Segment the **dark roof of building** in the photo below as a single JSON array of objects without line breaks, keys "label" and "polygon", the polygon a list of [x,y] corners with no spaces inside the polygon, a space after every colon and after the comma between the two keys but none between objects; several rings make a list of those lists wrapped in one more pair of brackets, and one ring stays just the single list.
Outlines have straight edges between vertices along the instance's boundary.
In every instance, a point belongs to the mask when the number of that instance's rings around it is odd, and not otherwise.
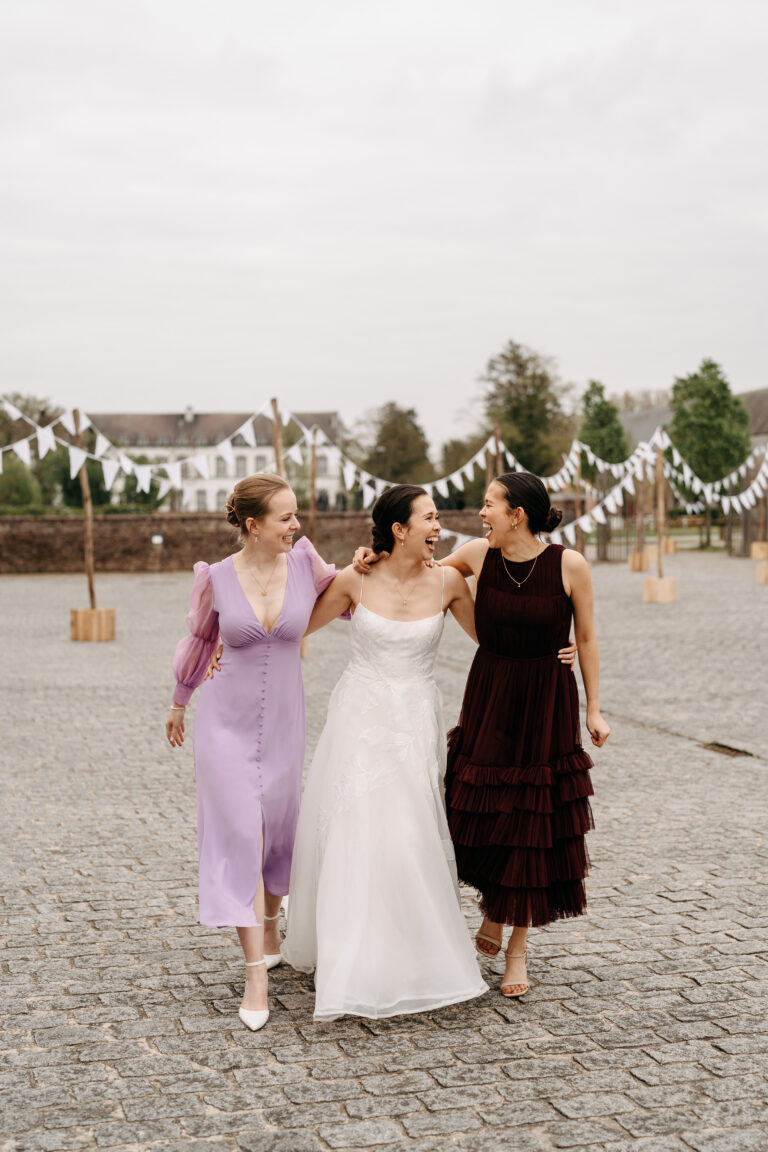
[{"label": "dark roof of building", "polygon": [[[247,421],[251,413],[198,413],[189,408],[186,413],[88,413],[93,425],[107,437],[125,447],[188,447],[198,449],[212,447],[226,438],[232,438],[235,444],[246,444],[240,437],[234,438],[235,431]],[[309,428],[315,425],[321,428],[331,442],[337,443],[340,435],[340,422],[337,412],[297,412],[296,417]],[[272,420],[264,415],[258,415],[252,421],[258,446],[272,445]]]},{"label": "dark roof of building", "polygon": [[[620,421],[627,432],[632,446],[643,440],[648,440],[658,426],[668,424],[672,416],[670,406],[660,405],[631,412],[620,412]],[[750,416],[748,431],[752,440],[768,438],[768,388],[738,394],[738,398],[743,402]]]},{"label": "dark roof of building", "polygon": [[768,387],[739,394],[739,398],[741,399],[748,411],[750,416],[749,433],[752,438],[763,438],[768,437]]}]

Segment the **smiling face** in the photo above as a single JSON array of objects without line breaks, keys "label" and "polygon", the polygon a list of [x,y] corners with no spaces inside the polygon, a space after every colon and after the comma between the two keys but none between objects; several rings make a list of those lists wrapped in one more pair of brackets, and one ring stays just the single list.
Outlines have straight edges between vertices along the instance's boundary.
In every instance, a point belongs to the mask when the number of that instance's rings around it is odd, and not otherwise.
[{"label": "smiling face", "polygon": [[485,495],[483,506],[479,514],[486,532],[486,537],[491,548],[501,548],[508,542],[515,530],[513,526],[525,520],[525,514],[522,508],[511,509],[506,497],[504,488],[494,480],[489,486]]},{"label": "smiling face", "polygon": [[433,558],[440,533],[439,514],[432,498],[424,494],[416,497],[411,506],[411,513],[406,525],[393,524],[393,531],[398,551],[403,550],[409,557],[425,560]]},{"label": "smiling face", "polygon": [[289,488],[282,488],[276,492],[270,501],[265,515],[258,520],[250,518],[246,521],[246,529],[251,537],[258,537],[258,549],[266,555],[277,555],[291,551],[294,533],[301,527],[297,517],[297,502],[294,492]]}]

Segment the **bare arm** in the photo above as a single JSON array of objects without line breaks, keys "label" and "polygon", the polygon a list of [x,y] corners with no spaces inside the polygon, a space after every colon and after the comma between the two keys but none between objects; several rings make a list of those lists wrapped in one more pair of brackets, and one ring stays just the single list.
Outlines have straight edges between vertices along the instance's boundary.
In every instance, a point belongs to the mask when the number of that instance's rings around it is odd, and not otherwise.
[{"label": "bare arm", "polygon": [[464,577],[479,577],[488,549],[488,544],[485,539],[479,538],[468,542],[438,562],[442,566],[456,569]]},{"label": "bare arm", "polygon": [[446,606],[463,629],[472,640],[477,644],[474,615],[474,603],[466,581],[455,568],[446,566],[445,581],[445,592]]},{"label": "bare arm", "polygon": [[599,701],[599,653],[594,624],[594,600],[590,569],[583,556],[571,549],[566,549],[563,554],[562,569],[564,589],[573,602],[574,625],[579,661],[587,699],[587,726],[594,745],[600,748],[610,733],[609,727],[601,717]]},{"label": "bare arm", "polygon": [[316,601],[306,630],[305,635],[311,634],[340,616],[357,603],[356,591],[360,584],[360,578],[350,565],[341,571]]}]

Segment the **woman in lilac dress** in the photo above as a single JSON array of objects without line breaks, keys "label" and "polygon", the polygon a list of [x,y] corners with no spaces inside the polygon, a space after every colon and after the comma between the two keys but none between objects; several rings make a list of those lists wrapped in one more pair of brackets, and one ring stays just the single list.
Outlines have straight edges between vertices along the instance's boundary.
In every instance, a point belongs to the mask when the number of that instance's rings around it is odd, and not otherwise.
[{"label": "woman in lilac dress", "polygon": [[[190,634],[179,642],[173,664],[177,684],[165,730],[171,746],[183,744],[185,707],[195,689],[202,684],[195,720],[194,755],[198,802],[199,923],[214,926],[236,926],[246,961],[246,986],[239,1017],[252,1030],[262,1027],[268,1017],[266,969],[280,961],[277,922],[282,897],[287,894],[300,798],[305,745],[305,711],[299,647],[316,599],[335,576],[335,568],[325,564],[305,537],[293,547],[293,535],[298,529],[295,494],[281,477],[263,474],[241,480],[228,501],[226,518],[241,531],[242,551],[215,564],[196,563],[188,625]],[[220,673],[203,683],[206,668],[221,639]]]}]

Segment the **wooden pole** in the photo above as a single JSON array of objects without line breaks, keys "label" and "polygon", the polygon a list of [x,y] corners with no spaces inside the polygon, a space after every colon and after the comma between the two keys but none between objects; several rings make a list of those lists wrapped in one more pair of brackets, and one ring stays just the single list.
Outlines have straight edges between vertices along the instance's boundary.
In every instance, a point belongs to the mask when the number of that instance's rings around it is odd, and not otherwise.
[{"label": "wooden pole", "polygon": [[495,449],[496,461],[496,475],[501,475],[505,470],[502,459],[501,450],[501,431],[498,419],[494,424]]},{"label": "wooden pole", "polygon": [[657,445],[656,466],[656,490],[657,506],[656,510],[657,530],[657,575],[659,580],[663,578],[662,563],[663,542],[665,526],[665,481],[663,469],[663,450]]},{"label": "wooden pole", "polygon": [[[85,569],[88,585],[90,604],[91,609],[96,609],[94,561],[93,512],[91,495],[85,460],[79,470],[79,480],[82,494],[84,517],[84,553]],[[78,448],[83,449],[83,440],[80,421],[80,414],[78,409],[74,409],[73,414],[75,429],[75,442]]]},{"label": "wooden pole", "polygon": [[275,456],[275,471],[280,476],[284,475],[284,469],[282,447],[282,424],[279,411],[277,398],[272,398],[271,403],[273,419],[272,426],[273,447]]},{"label": "wooden pole", "polygon": [[485,485],[486,491],[493,479],[493,468],[494,458],[489,447],[486,451],[485,464]]}]

